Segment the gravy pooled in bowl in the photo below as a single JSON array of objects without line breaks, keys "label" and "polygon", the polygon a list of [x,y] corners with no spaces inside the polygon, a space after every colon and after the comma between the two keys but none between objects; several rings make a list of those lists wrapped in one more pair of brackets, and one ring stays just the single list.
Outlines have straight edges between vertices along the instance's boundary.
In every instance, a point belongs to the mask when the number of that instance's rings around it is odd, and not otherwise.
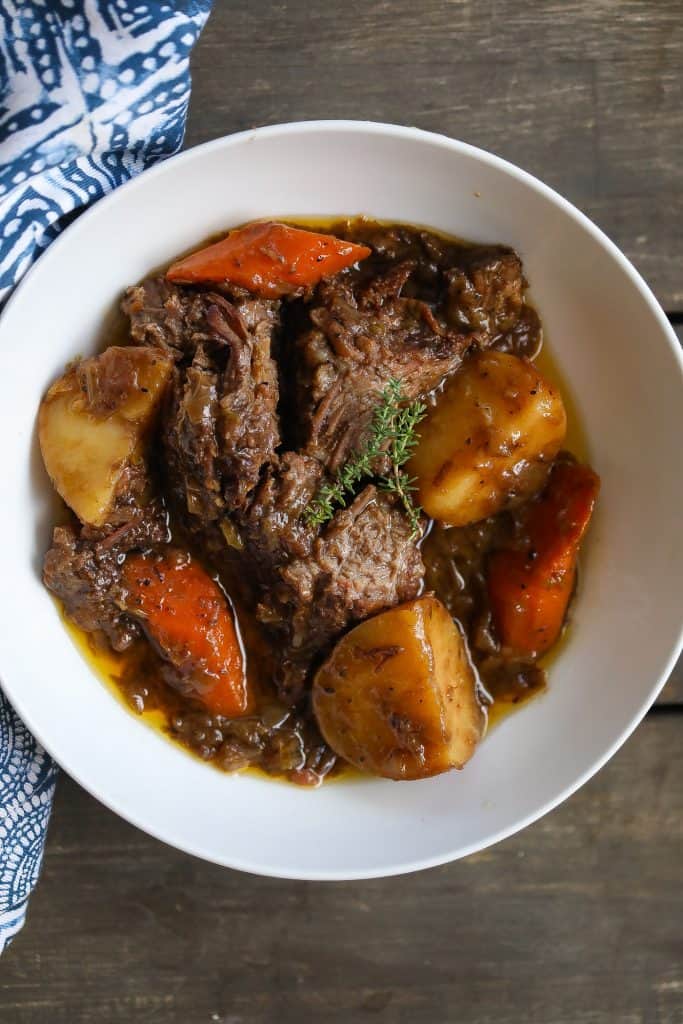
[{"label": "gravy pooled in bowl", "polygon": [[71,512],[45,556],[44,581],[134,712],[152,714],[175,740],[225,771],[251,767],[310,786],[347,765],[393,779],[416,779],[464,766],[484,735],[488,711],[516,705],[546,686],[544,662],[562,635],[576,582],[578,551],[597,497],[598,477],[565,449],[567,418],[561,394],[533,362],[542,347],[541,323],[529,302],[520,257],[506,246],[472,245],[417,228],[352,219],[322,227],[259,222],[240,228],[128,290],[121,305],[127,321],[126,338],[69,368],[49,389],[39,409],[40,443],[48,473]]}]

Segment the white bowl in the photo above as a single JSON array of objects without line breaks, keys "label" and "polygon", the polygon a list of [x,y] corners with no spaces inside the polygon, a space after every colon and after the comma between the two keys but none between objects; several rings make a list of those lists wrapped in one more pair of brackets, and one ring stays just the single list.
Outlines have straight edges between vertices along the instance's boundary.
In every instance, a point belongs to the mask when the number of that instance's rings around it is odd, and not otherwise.
[{"label": "white bowl", "polygon": [[[389,875],[446,862],[486,847],[529,824],[575,791],[616,751],[643,716],[668,675],[681,645],[683,554],[680,531],[683,485],[679,455],[683,431],[683,366],[676,339],[650,290],[618,249],[569,203],[525,172],[469,145],[413,129],[358,122],[313,122],[258,129],[212,142],[182,154],[124,186],[80,218],[46,252],[13,297],[0,322],[5,397],[2,405],[3,583],[0,610],[0,671],[5,691],[24,720],[64,769],[101,801],[133,823],[174,846],[221,864],[262,874],[309,879],[343,879]],[[223,775],[189,756],[128,713],[87,667],[66,632],[38,573],[49,535],[50,493],[35,442],[35,413],[46,386],[73,356],[95,350],[105,318],[127,285],[212,233],[256,217],[358,213],[427,225],[473,240],[508,243],[519,250],[563,377],[569,384],[589,441],[591,460],[602,477],[602,494],[587,548],[571,638],[552,668],[549,692],[495,728],[467,768],[428,781],[398,784],[379,780],[332,784],[310,791],[253,777]]]}]

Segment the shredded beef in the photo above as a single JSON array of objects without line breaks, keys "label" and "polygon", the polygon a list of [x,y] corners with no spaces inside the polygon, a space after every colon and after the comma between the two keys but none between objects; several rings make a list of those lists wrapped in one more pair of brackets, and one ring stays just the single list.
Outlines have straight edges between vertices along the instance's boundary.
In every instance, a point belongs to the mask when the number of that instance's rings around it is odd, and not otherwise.
[{"label": "shredded beef", "polygon": [[311,329],[297,340],[297,355],[299,362],[299,406],[304,422],[305,452],[315,457],[330,471],[336,470],[360,442],[382,391],[392,378],[400,381],[407,401],[429,392],[459,365],[473,341],[468,335],[450,329],[428,304],[418,299],[402,296],[401,291],[412,269],[411,263],[403,263],[387,272],[382,279],[373,281],[365,290],[355,287],[350,279],[326,282],[319,287],[310,312]]},{"label": "shredded beef", "polygon": [[62,601],[66,615],[87,632],[103,632],[115,651],[123,651],[141,636],[139,625],[120,610],[118,602],[121,584],[121,562],[126,553],[135,550],[145,550],[168,542],[169,532],[165,511],[159,503],[154,502],[144,508],[137,508],[123,525],[99,529],[69,525],[54,528],[53,542],[44,559],[43,580],[50,591]]},{"label": "shredded beef", "polygon": [[524,281],[521,261],[515,252],[497,247],[475,247],[466,251],[460,264],[445,271],[444,276],[447,285],[446,316],[453,328],[460,329],[476,334],[480,342],[485,339],[491,343],[499,336],[512,329],[522,312]]},{"label": "shredded beef", "polygon": [[268,585],[269,574],[290,558],[302,558],[310,553],[317,531],[306,524],[303,513],[315,494],[322,477],[322,470],[317,460],[294,452],[286,452],[267,469],[249,507],[240,518],[240,534],[248,555],[264,585]]},{"label": "shredded beef", "polygon": [[178,287],[168,282],[163,278],[149,278],[141,284],[128,288],[122,303],[122,310],[129,317],[131,338],[138,344],[157,346],[169,351],[177,358],[181,357],[189,340],[188,333],[188,325],[190,321],[188,314],[188,300]]},{"label": "shredded beef", "polygon": [[278,376],[272,350],[273,335],[278,323],[276,303],[257,300],[243,300],[239,307],[244,332],[230,338],[230,350],[220,383],[219,402],[219,433],[220,467],[225,501],[231,511],[243,509],[264,467],[272,458],[279,439],[279,427],[277,414],[278,392]]},{"label": "shredded beef", "polygon": [[122,305],[131,322],[131,335],[138,343],[162,345],[172,351],[179,365],[164,422],[164,434],[171,484],[190,516],[197,516],[197,528],[245,507],[265,465],[271,460],[279,442],[277,369],[273,354],[274,336],[279,324],[279,303],[240,294],[231,299],[215,291],[204,291],[171,285],[160,279],[151,279],[128,291]]}]

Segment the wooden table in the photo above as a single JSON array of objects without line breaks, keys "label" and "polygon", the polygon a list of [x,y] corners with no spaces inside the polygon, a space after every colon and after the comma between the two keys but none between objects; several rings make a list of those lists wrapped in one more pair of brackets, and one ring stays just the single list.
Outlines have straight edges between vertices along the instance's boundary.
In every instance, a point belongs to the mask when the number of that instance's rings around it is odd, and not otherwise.
[{"label": "wooden table", "polygon": [[[349,1024],[375,1019],[394,1024],[682,1024],[683,1016],[683,673],[679,668],[646,721],[604,770],[561,808],[518,836],[457,864],[398,879],[340,884],[303,884],[256,878],[224,870],[169,849],[111,814],[64,776],[60,782],[40,886],[32,899],[27,927],[0,963],[1,1024],[294,1024],[319,1020]],[[215,1],[215,10],[195,55],[193,97],[187,145],[254,125],[304,118],[353,117],[406,123],[443,132],[507,156],[564,193],[607,231],[641,269],[681,333],[683,321],[683,84],[682,0],[367,0]]]}]

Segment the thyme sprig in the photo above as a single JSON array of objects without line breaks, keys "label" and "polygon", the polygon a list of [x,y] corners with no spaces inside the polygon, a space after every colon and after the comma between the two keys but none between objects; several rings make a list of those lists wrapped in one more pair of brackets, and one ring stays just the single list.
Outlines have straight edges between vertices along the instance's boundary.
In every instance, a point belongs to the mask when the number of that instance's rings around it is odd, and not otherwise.
[{"label": "thyme sprig", "polygon": [[[305,521],[312,526],[322,525],[333,517],[337,508],[346,508],[349,498],[363,479],[376,476],[380,489],[395,494],[401,502],[411,525],[413,537],[419,535],[421,509],[414,503],[412,495],[415,490],[415,480],[401,469],[409,459],[418,441],[416,427],[426,414],[426,406],[418,400],[405,405],[401,381],[391,378],[385,387],[374,411],[367,439],[337,472],[333,478],[322,485],[304,512]],[[386,474],[376,474],[375,463],[380,456],[385,456],[391,466]]]}]

